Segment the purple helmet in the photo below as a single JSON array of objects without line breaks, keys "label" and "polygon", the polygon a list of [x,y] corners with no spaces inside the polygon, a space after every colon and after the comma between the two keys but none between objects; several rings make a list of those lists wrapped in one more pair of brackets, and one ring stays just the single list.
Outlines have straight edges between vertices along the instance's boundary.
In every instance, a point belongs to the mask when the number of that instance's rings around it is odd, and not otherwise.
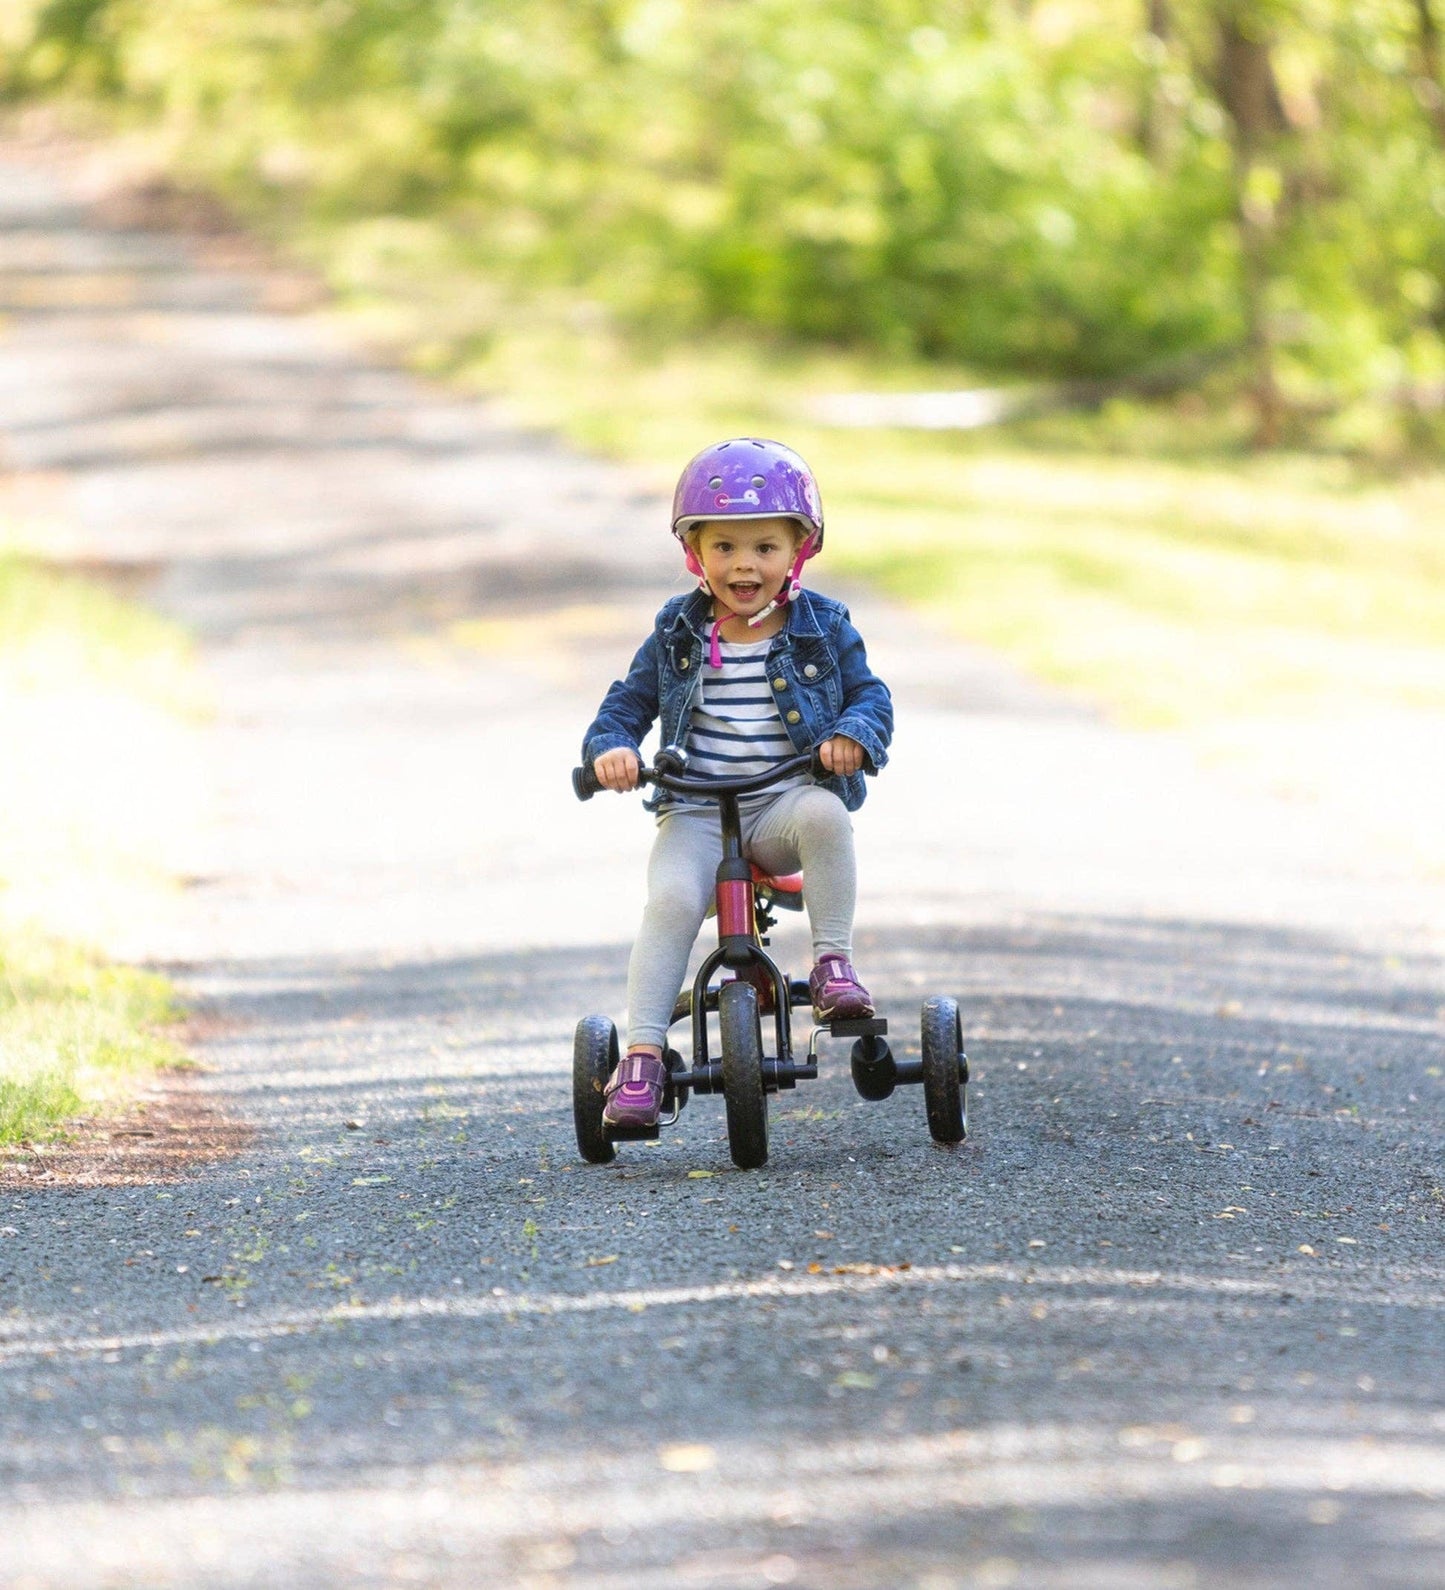
[{"label": "purple helmet", "polygon": [[680,538],[697,523],[728,517],[750,519],[783,516],[798,520],[806,532],[806,556],[813,556],[823,545],[824,522],[820,498],[811,471],[798,453],[775,441],[743,437],[724,441],[700,451],[683,470],[675,492],[672,514],[673,533]]}]

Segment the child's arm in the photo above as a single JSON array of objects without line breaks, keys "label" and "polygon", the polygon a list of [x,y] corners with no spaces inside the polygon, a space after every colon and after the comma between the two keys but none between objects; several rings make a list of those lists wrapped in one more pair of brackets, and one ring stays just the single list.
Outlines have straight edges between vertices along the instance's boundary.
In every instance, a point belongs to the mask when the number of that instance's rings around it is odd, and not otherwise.
[{"label": "child's arm", "polygon": [[882,680],[869,668],[864,642],[844,609],[836,637],[844,698],[842,710],[828,740],[820,746],[822,761],[836,774],[856,773],[865,763],[875,772],[885,767],[893,729],[893,711],[890,692]]},{"label": "child's arm", "polygon": [[640,744],[659,714],[656,635],[650,635],[634,656],[625,679],[613,682],[583,740],[582,760],[593,767],[604,787],[616,790],[635,789],[640,761]]}]

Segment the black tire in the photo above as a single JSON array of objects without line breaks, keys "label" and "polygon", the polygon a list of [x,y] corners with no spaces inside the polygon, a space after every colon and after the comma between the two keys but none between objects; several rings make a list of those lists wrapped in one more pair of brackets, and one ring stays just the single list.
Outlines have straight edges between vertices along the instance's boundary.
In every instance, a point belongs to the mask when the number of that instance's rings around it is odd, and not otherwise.
[{"label": "black tire", "polygon": [[719,998],[720,1041],[724,1096],[731,1158],[741,1170],[761,1167],[768,1158],[768,1109],[762,1069],[762,1045],[757,992],[751,983],[739,980],[723,983]]},{"label": "black tire", "polygon": [[946,996],[934,996],[925,1001],[922,1008],[921,1038],[923,1086],[929,1128],[932,1138],[941,1144],[952,1145],[964,1140],[967,1132],[963,1085],[966,1077],[958,1002]]},{"label": "black tire", "polygon": [[582,1019],[576,1028],[573,1062],[573,1105],[576,1136],[580,1154],[590,1164],[608,1164],[615,1158],[615,1147],[605,1134],[602,1117],[605,1102],[604,1088],[619,1059],[618,1035],[614,1023],[604,1016],[592,1015]]}]

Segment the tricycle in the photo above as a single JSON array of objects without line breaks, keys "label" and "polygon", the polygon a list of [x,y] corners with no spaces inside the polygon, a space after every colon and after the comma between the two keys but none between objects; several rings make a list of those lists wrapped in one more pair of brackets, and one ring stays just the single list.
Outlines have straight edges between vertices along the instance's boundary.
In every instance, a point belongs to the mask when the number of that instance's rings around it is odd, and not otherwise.
[{"label": "tricycle", "polygon": [[[660,1128],[674,1124],[691,1095],[722,1094],[731,1156],[741,1170],[762,1167],[769,1155],[768,1096],[817,1077],[819,1033],[853,1040],[849,1070],[858,1093],[868,1101],[884,1101],[900,1084],[921,1084],[930,1134],[938,1144],[955,1145],[967,1137],[966,1088],[969,1077],[958,1004],[951,996],[935,995],[923,1000],[919,1056],[896,1058],[887,1041],[888,1021],[877,1017],[833,1021],[813,1026],[801,1059],[793,1046],[792,1008],[813,1005],[807,981],[788,977],[766,951],[777,910],[803,910],[802,875],[772,876],[751,865],[743,854],[739,800],[802,772],[821,773],[815,752],[788,759],[762,775],[727,782],[688,778],[686,754],[678,747],[663,748],[638,780],[672,794],[716,801],[724,850],[716,875],[717,942],[674,1007],[671,1022],[691,1024],[691,1063],[669,1045],[663,1052],[668,1074],[659,1126],[623,1128],[603,1122],[604,1090],[621,1057],[616,1025],[602,1014],[583,1017],[576,1030],[573,1060],[573,1102],[576,1137],[583,1159],[598,1165],[613,1161],[618,1141],[659,1138]],[[573,791],[587,801],[602,788],[590,766],[572,770]],[[763,1015],[771,1016],[772,1052],[764,1050]],[[716,1060],[707,1018],[716,1015]]]}]

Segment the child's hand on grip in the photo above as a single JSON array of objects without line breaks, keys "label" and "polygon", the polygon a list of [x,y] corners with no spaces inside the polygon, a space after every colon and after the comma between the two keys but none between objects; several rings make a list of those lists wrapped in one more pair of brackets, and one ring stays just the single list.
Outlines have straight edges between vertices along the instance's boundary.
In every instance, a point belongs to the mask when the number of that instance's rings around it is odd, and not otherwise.
[{"label": "child's hand on grip", "polygon": [[604,788],[620,793],[626,792],[637,788],[640,760],[637,754],[630,749],[624,747],[605,752],[594,761],[593,768],[595,775]]},{"label": "child's hand on grip", "polygon": [[863,767],[864,751],[860,743],[846,735],[835,735],[819,745],[819,756],[825,769],[834,775],[848,776],[858,772]]}]

